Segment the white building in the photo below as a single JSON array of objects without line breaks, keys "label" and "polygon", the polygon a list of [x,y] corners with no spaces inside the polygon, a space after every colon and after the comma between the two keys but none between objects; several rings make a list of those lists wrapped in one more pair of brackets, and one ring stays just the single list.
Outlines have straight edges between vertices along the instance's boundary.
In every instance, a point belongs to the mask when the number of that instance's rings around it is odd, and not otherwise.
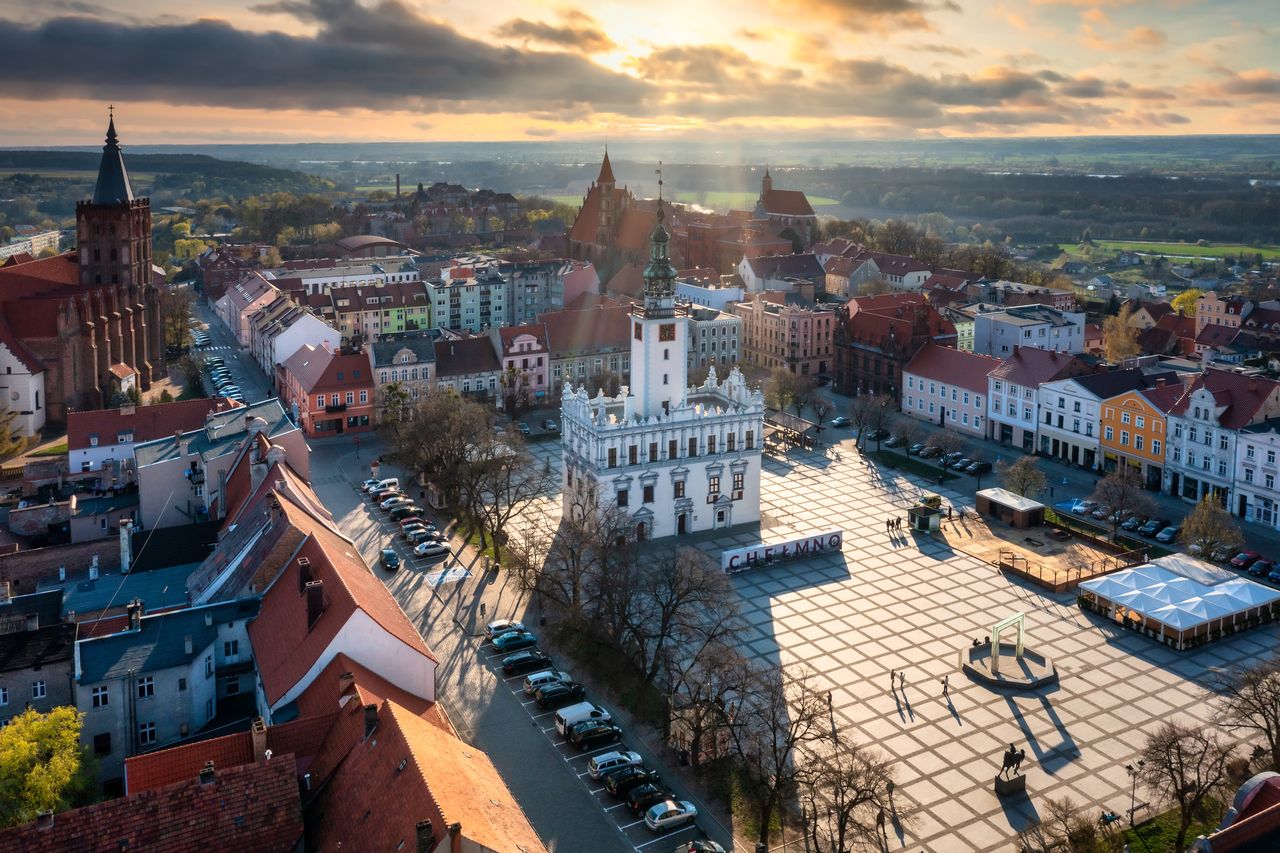
[{"label": "white building", "polygon": [[686,387],[690,325],[676,312],[674,294],[675,271],[670,262],[661,199],[651,240],[651,260],[644,273],[643,305],[631,312],[631,384],[613,398],[565,383],[562,400],[563,502],[566,516],[581,512],[582,504],[616,507],[630,516],[638,538],[665,537],[759,521],[763,399],[760,392],[750,390],[736,367],[722,383],[712,369],[702,387]]},{"label": "white building", "polygon": [[675,283],[675,294],[678,301],[690,303],[697,306],[713,308],[722,311],[726,310],[731,303],[741,301],[745,298],[745,291],[742,286],[729,284],[719,281],[714,283],[700,280],[682,279]]},{"label": "white building", "polygon": [[1002,358],[1008,357],[1017,346],[1072,354],[1084,352],[1085,314],[1076,312],[1064,312],[1041,304],[1007,308],[999,311],[978,313],[975,318],[973,350],[977,352]]},{"label": "white building", "polygon": [[743,320],[740,316],[711,308],[693,307],[688,310],[689,336],[688,365],[690,369],[719,365],[723,373],[738,363],[741,354],[740,343],[742,338]]},{"label": "white building", "polygon": [[285,362],[304,346],[322,347],[337,350],[341,342],[340,332],[307,309],[289,300],[287,305],[267,316],[265,308],[260,316],[251,321],[251,353],[267,377],[274,377],[276,366]]},{"label": "white building", "polygon": [[393,256],[374,260],[366,259],[347,259],[328,261],[326,266],[305,267],[296,269],[276,269],[267,274],[270,279],[295,279],[301,282],[306,295],[325,294],[336,288],[360,286],[376,286],[395,282],[416,283],[421,281],[421,272],[411,256]]},{"label": "white building", "polygon": [[432,305],[432,320],[437,327],[478,333],[490,327],[508,325],[507,309],[512,302],[510,277],[502,275],[495,266],[483,268],[457,266],[444,269],[440,279],[426,281],[428,298]]},{"label": "white building", "polygon": [[0,320],[0,413],[17,412],[16,416],[9,428],[25,436],[36,436],[45,424],[46,416],[44,393],[45,369],[38,356]]},{"label": "white building", "polygon": [[1236,444],[1235,487],[1237,493],[1238,515],[1245,520],[1280,530],[1280,492],[1276,483],[1280,475],[1280,420],[1270,419],[1259,423],[1245,427],[1239,431]]},{"label": "white building", "polygon": [[1049,456],[1093,471],[1100,466],[1102,458],[1099,429],[1102,402],[1127,392],[1156,387],[1161,382],[1175,383],[1179,380],[1174,372],[1131,368],[1097,373],[1043,383],[1039,389],[1039,426],[1037,447],[1040,455]]},{"label": "white building", "polygon": [[1034,452],[1040,405],[1038,390],[1042,384],[1088,372],[1089,368],[1073,356],[1030,347],[1015,346],[1011,355],[987,375],[988,403],[987,419],[990,439],[1018,447],[1028,453]]},{"label": "white building", "polygon": [[999,359],[940,346],[931,342],[923,347],[903,369],[902,413],[917,419],[980,438],[986,438],[986,414],[987,374],[1001,364]]}]

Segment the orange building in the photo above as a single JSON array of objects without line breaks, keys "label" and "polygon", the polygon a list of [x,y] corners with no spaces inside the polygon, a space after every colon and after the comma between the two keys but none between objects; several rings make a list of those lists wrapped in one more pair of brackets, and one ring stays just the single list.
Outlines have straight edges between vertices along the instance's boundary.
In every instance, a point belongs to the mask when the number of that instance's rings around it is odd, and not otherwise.
[{"label": "orange building", "polygon": [[1128,391],[1103,401],[1100,406],[1101,448],[1104,470],[1114,472],[1122,465],[1127,465],[1140,476],[1146,487],[1157,491],[1161,488],[1166,450],[1166,414],[1183,392],[1182,383],[1166,383],[1150,389]]}]

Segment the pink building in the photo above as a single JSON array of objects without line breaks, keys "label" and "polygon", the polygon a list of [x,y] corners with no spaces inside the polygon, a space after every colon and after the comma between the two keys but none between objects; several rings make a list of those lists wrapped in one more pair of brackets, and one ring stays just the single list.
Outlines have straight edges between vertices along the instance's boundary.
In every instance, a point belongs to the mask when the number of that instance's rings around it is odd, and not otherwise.
[{"label": "pink building", "polygon": [[903,414],[953,430],[985,439],[985,412],[984,398],[987,393],[987,374],[1001,364],[1001,359],[927,343],[902,370],[903,384],[901,402]]},{"label": "pink building", "polygon": [[524,325],[491,329],[489,333],[501,363],[502,404],[512,411],[518,406],[539,406],[545,403],[548,389],[550,369],[550,356],[546,327],[542,322]]}]

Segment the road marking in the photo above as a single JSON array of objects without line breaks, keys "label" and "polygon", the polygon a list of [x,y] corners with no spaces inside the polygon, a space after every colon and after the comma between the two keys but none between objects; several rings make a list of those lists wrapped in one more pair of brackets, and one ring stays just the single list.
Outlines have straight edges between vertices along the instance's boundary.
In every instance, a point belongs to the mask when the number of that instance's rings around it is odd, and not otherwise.
[{"label": "road marking", "polygon": [[533,719],[538,719],[542,717],[554,715],[555,711],[550,711],[531,716]]},{"label": "road marking", "polygon": [[622,808],[628,804],[624,802],[607,807],[603,807],[603,811],[607,813],[616,809]]},{"label": "road marking", "polygon": [[678,829],[665,831],[649,841],[636,845],[635,850],[639,850],[650,845],[661,841],[668,840],[673,836],[692,828],[696,828],[696,823],[690,823],[685,826]]},{"label": "road marking", "polygon": [[566,762],[574,760],[578,758],[586,758],[607,750],[617,749],[617,743],[612,743],[589,750],[580,752],[576,755],[565,758]]},{"label": "road marking", "polygon": [[644,824],[644,820],[640,819],[631,823],[623,825],[619,825],[619,828],[625,831],[626,830],[638,825]]}]

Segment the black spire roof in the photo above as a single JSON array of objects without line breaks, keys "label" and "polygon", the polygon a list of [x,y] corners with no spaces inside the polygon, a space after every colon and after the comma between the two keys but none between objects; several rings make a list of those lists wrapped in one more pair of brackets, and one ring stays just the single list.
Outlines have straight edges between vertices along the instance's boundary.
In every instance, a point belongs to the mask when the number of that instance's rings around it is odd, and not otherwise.
[{"label": "black spire roof", "polygon": [[124,163],[114,124],[113,112],[111,113],[97,179],[92,200],[94,204],[107,205],[133,201],[134,197]]}]

